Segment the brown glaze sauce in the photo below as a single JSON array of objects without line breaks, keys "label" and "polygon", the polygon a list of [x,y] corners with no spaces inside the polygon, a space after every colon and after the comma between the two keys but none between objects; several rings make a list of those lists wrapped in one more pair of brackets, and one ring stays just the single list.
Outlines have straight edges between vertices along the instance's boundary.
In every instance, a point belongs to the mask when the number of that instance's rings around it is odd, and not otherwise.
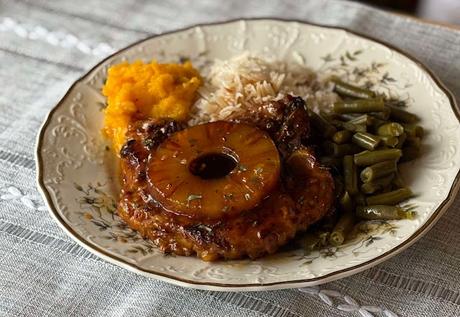
[{"label": "brown glaze sauce", "polygon": [[[286,160],[294,150],[302,149],[307,162],[301,174],[283,167],[278,186],[254,208],[243,212],[235,216],[223,216],[218,219],[197,219],[177,214],[162,207],[148,192],[149,181],[146,172],[147,160],[156,147],[174,133],[186,127],[173,121],[147,121],[139,122],[129,128],[128,140],[120,151],[123,182],[118,211],[119,215],[134,229],[139,231],[144,237],[152,240],[163,252],[181,255],[197,255],[204,260],[209,261],[220,259],[236,259],[246,257],[254,258],[273,253],[295,236],[297,232],[306,230],[308,226],[325,216],[332,207],[334,199],[334,184],[331,174],[317,163],[313,151],[304,144],[309,144],[309,119],[302,99],[290,97],[282,101],[280,107],[282,111],[279,120],[266,121],[262,118],[252,123],[268,132],[276,144],[284,165]],[[190,172],[204,179],[217,179],[226,175],[238,165],[237,158],[223,153],[206,153],[189,163]]]}]

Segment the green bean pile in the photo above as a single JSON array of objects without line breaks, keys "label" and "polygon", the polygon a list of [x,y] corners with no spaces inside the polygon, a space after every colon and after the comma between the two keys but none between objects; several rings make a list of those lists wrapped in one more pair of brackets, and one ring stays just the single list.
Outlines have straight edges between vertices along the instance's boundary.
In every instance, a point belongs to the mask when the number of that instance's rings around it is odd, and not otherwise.
[{"label": "green bean pile", "polygon": [[302,241],[307,248],[311,249],[329,245],[338,246],[343,243],[355,224],[360,220],[377,220],[412,219],[415,215],[411,207],[403,207],[399,204],[414,195],[404,183],[399,172],[398,163],[412,160],[420,156],[420,145],[424,132],[423,128],[417,124],[419,120],[417,116],[403,109],[404,103],[386,98],[370,90],[350,85],[335,77],[330,80],[334,83],[334,90],[342,99],[333,105],[332,111],[317,113],[310,111],[313,128],[324,138],[319,152],[321,163],[336,172],[336,189],[338,197],[338,211],[335,220],[324,225],[318,230],[314,230],[306,235]]}]

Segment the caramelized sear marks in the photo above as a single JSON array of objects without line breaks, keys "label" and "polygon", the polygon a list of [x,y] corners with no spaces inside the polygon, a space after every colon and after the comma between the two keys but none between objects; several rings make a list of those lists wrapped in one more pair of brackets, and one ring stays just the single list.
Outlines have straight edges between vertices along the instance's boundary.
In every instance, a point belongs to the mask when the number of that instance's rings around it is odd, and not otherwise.
[{"label": "caramelized sear marks", "polygon": [[255,125],[261,129],[267,131],[275,143],[282,157],[285,158],[294,150],[301,146],[302,142],[306,142],[308,138],[310,130],[310,125],[309,116],[305,106],[305,103],[301,97],[294,97],[289,95],[272,106],[272,111],[268,113],[263,111],[252,114],[247,118],[232,118],[237,122],[246,122]]},{"label": "caramelized sear marks", "polygon": [[[309,123],[302,99],[290,97],[280,102],[278,120],[258,117],[254,124],[268,133],[275,143],[279,151],[282,165],[281,174],[276,186],[251,209],[220,217],[204,218],[181,214],[166,209],[151,195],[149,177],[146,172],[149,159],[164,140],[184,127],[173,121],[141,121],[131,127],[127,133],[128,140],[120,152],[123,181],[118,213],[132,228],[139,231],[141,235],[152,240],[163,252],[181,255],[196,255],[207,262],[222,259],[256,258],[273,253],[295,236],[299,231],[303,231],[327,214],[333,205],[334,197],[334,182],[329,172],[318,164],[311,148],[305,145],[309,131]],[[232,149],[237,155],[239,151],[245,151],[245,147]],[[264,129],[269,121],[269,127]]]}]

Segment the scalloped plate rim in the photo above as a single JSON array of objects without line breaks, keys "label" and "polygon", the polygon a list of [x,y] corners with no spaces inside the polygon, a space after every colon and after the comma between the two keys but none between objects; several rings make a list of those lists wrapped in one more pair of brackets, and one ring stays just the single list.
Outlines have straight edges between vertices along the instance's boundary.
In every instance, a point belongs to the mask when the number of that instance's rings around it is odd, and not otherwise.
[{"label": "scalloped plate rim", "polygon": [[347,277],[365,270],[385,261],[398,254],[412,245],[428,232],[451,205],[460,189],[460,168],[457,172],[447,196],[426,222],[404,241],[382,254],[368,261],[340,270],[329,273],[322,276],[308,279],[291,280],[269,283],[233,284],[202,282],[193,281],[172,276],[160,272],[148,271],[133,264],[118,258],[86,240],[73,230],[59,215],[43,182],[43,160],[41,154],[44,133],[54,113],[63,103],[70,93],[96,69],[112,58],[148,40],[166,35],[189,30],[198,27],[222,25],[242,21],[260,21],[293,22],[328,29],[340,30],[372,42],[378,43],[391,50],[399,53],[413,62],[431,78],[446,96],[457,120],[460,124],[460,111],[453,94],[434,73],[431,69],[410,54],[386,42],[343,27],[318,24],[300,20],[265,17],[240,18],[208,23],[196,24],[166,32],[152,35],[128,45],[100,61],[72,84],[65,94],[60,100],[49,112],[40,128],[36,138],[35,154],[37,187],[45,202],[50,214],[65,233],[86,250],[109,262],[141,275],[181,286],[204,290],[223,291],[254,291],[283,289],[304,287],[318,285]]}]

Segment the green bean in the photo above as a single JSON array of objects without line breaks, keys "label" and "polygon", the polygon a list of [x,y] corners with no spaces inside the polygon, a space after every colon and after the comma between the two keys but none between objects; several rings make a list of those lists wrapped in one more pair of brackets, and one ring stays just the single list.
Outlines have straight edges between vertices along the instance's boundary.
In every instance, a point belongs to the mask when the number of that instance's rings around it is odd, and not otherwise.
[{"label": "green bean", "polygon": [[413,219],[415,213],[410,210],[406,210],[398,206],[380,205],[374,205],[370,206],[360,206],[356,208],[356,215],[361,218],[369,220],[386,220],[407,219]]},{"label": "green bean", "polygon": [[297,244],[306,251],[309,252],[320,249],[320,248],[325,247],[328,243],[330,232],[335,226],[336,221],[334,218],[334,223],[329,224],[329,223],[322,225],[320,229],[316,229],[312,231],[309,230],[306,234],[302,235],[297,241]]},{"label": "green bean", "polygon": [[338,177],[334,177],[335,192],[337,197],[341,197],[345,191],[345,186],[343,182],[343,180],[339,175]]},{"label": "green bean", "polygon": [[406,186],[404,181],[402,177],[399,172],[397,172],[394,177],[392,181],[393,185],[397,187],[395,188],[404,188]]},{"label": "green bean", "polygon": [[355,119],[360,116],[362,115],[358,113],[346,113],[344,114],[337,114],[341,120],[347,121]]},{"label": "green bean", "polygon": [[325,247],[328,243],[329,238],[330,234],[330,232],[328,231],[321,231],[318,233],[319,239],[319,243],[320,247]]},{"label": "green bean", "polygon": [[338,114],[332,112],[321,110],[320,110],[318,115],[322,117],[328,121],[339,119],[341,119],[341,116]]},{"label": "green bean", "polygon": [[390,116],[391,118],[400,122],[409,123],[415,123],[419,121],[419,118],[414,114],[406,111],[398,107],[390,105],[387,104],[387,106],[391,111]]},{"label": "green bean", "polygon": [[328,141],[327,141],[323,143],[322,147],[324,151],[325,151],[327,155],[331,155],[335,157],[342,157],[345,155],[354,154],[358,152],[359,152],[359,148],[356,145],[347,143],[348,144],[338,144]]},{"label": "green bean", "polygon": [[385,99],[385,104],[389,106],[397,107],[399,108],[406,107],[407,105],[405,101],[396,99],[387,99],[386,101]]},{"label": "green bean", "polygon": [[407,138],[407,134],[405,133],[401,134],[398,138],[398,142],[396,146],[396,148],[401,149],[405,143],[405,142]]},{"label": "green bean", "polygon": [[389,161],[385,161],[374,164],[365,168],[361,171],[360,176],[361,180],[365,183],[369,182],[392,173],[396,172],[397,169],[396,160],[387,160]]},{"label": "green bean", "polygon": [[403,132],[404,134],[404,130],[403,126],[398,123],[393,122],[389,122],[382,125],[377,128],[377,134],[381,136],[400,136]]},{"label": "green bean", "polygon": [[363,99],[367,99],[375,97],[375,93],[367,89],[366,89],[351,85],[342,81],[336,77],[331,78],[331,79],[335,84],[334,91],[341,95],[350,97]]},{"label": "green bean", "polygon": [[342,208],[343,211],[348,212],[352,212],[353,210],[353,202],[350,196],[347,191],[345,191],[340,199],[339,203]]},{"label": "green bean", "polygon": [[421,150],[419,147],[411,146],[407,146],[402,149],[402,153],[403,153],[401,160],[403,162],[405,162],[413,160],[419,157],[421,152]]},{"label": "green bean", "polygon": [[321,225],[321,229],[318,231],[322,232],[325,231],[329,233],[331,232],[337,222],[338,218],[338,216],[336,212],[332,212],[334,213],[329,213],[320,221]]},{"label": "green bean", "polygon": [[311,112],[310,110],[309,115],[312,121],[312,125],[321,133],[323,133],[325,137],[329,138],[330,137],[337,131],[336,128],[325,119],[319,115],[312,111]]},{"label": "green bean", "polygon": [[406,187],[389,192],[371,196],[367,197],[366,201],[368,205],[392,205],[396,204],[413,196],[413,195],[412,191],[408,188]]},{"label": "green bean", "polygon": [[405,144],[406,146],[411,147],[420,148],[421,146],[421,139],[417,137],[407,137]]},{"label": "green bean", "polygon": [[359,100],[336,102],[333,106],[333,111],[340,114],[349,113],[360,113],[377,112],[385,110],[383,99],[379,98],[375,99]]},{"label": "green bean", "polygon": [[358,193],[358,180],[357,169],[353,159],[353,156],[349,155],[345,155],[343,159],[343,171],[345,187],[348,193],[352,195]]},{"label": "green bean", "polygon": [[361,206],[366,205],[366,199],[365,195],[361,194],[363,193],[359,193],[353,196],[354,201],[357,206]]},{"label": "green bean", "polygon": [[378,118],[373,117],[373,119],[372,126],[374,130],[375,130],[379,129],[377,128],[384,124],[388,122],[386,120],[382,120]]},{"label": "green bean", "polygon": [[394,177],[394,173],[390,174],[390,175],[376,179],[373,181],[368,182],[361,185],[361,191],[366,194],[372,194],[378,191],[380,191],[390,185]]},{"label": "green bean", "polygon": [[360,124],[370,126],[373,122],[374,118],[366,114],[362,115],[359,115],[361,116],[354,118],[348,121],[351,123],[356,125],[357,124],[362,125]]},{"label": "green bean", "polygon": [[374,150],[380,143],[381,139],[377,136],[364,132],[358,132],[354,134],[352,138],[352,142],[359,146],[364,148],[368,150]]},{"label": "green bean", "polygon": [[336,129],[341,128],[343,129],[343,127],[346,122],[336,119],[330,119],[328,122],[336,128]]},{"label": "green bean", "polygon": [[338,169],[341,167],[342,161],[341,159],[337,157],[327,156],[323,156],[321,157],[320,158],[320,162],[321,164],[329,167],[333,167],[337,169]]},{"label": "green bean", "polygon": [[424,130],[421,126],[413,124],[402,124],[403,127],[408,136],[413,137],[417,137],[422,138],[424,134]]},{"label": "green bean", "polygon": [[322,110],[319,111],[319,116],[332,125],[336,128],[340,128],[344,122],[345,120],[342,119],[341,115],[331,112],[326,112]]},{"label": "green bean", "polygon": [[406,141],[402,150],[403,155],[402,156],[401,161],[405,162],[413,160],[419,157],[421,152],[421,142],[420,138],[416,137],[407,137]]},{"label": "green bean", "polygon": [[357,129],[356,125],[353,124],[349,122],[345,121],[338,120],[334,119],[336,120],[331,120],[331,124],[338,128],[347,130],[352,132],[356,130]]},{"label": "green bean", "polygon": [[[398,171],[397,163],[415,158],[420,154],[420,139],[424,133],[423,128],[415,123],[419,120],[417,116],[399,107],[400,101],[387,100],[372,91],[348,84],[335,77],[330,80],[335,83],[334,90],[344,99],[333,104],[332,112],[310,113],[312,124],[324,137],[325,141],[321,145],[325,156],[320,158],[321,164],[338,169],[340,179],[335,177],[336,196],[341,214],[338,220],[334,218],[327,230],[321,222],[322,231],[315,230],[304,243],[305,249],[314,250],[329,244],[336,246],[343,244],[355,222],[355,216],[370,220],[410,219],[415,215],[412,211],[394,205],[413,196],[411,190],[406,187]],[[367,149],[358,154],[360,148]]]},{"label": "green bean", "polygon": [[382,136],[380,137],[384,145],[394,148],[395,147],[398,145],[399,141],[398,137],[388,136]]},{"label": "green bean", "polygon": [[[384,185],[380,192],[382,193],[386,193],[391,191],[392,190],[393,190],[391,182],[389,182],[391,183],[385,186]],[[378,193],[373,193],[376,194]]]},{"label": "green bean", "polygon": [[382,119],[380,120],[385,120],[385,121],[389,119],[390,118],[390,114],[391,110],[389,108],[385,107],[384,108],[382,111],[376,112],[371,112],[368,114],[375,118]]},{"label": "green bean", "polygon": [[325,141],[321,146],[322,149],[325,155],[329,156],[338,157],[335,155],[338,150],[337,144],[334,143],[329,141]]},{"label": "green bean", "polygon": [[341,131],[337,131],[332,137],[332,139],[335,143],[340,144],[346,143],[349,142],[352,136],[352,133],[348,130],[339,130]]},{"label": "green bean", "polygon": [[301,245],[299,246],[305,250],[305,251],[310,252],[319,249],[321,246],[321,241],[319,235],[315,232],[307,232],[306,234],[301,237],[297,242]]},{"label": "green bean", "polygon": [[355,124],[348,122],[344,122],[342,125],[343,128],[352,132],[366,132],[367,130],[367,129],[366,125],[359,124]]},{"label": "green bean", "polygon": [[354,161],[356,165],[361,166],[368,166],[380,162],[388,160],[396,160],[400,158],[403,152],[399,149],[381,149],[383,150],[368,151],[364,151],[360,153],[354,155]]},{"label": "green bean", "polygon": [[341,215],[341,216],[338,221],[331,233],[329,237],[329,241],[333,246],[337,246],[342,245],[346,237],[347,233],[349,233],[353,227],[354,223],[354,216],[352,212],[346,212]]}]

